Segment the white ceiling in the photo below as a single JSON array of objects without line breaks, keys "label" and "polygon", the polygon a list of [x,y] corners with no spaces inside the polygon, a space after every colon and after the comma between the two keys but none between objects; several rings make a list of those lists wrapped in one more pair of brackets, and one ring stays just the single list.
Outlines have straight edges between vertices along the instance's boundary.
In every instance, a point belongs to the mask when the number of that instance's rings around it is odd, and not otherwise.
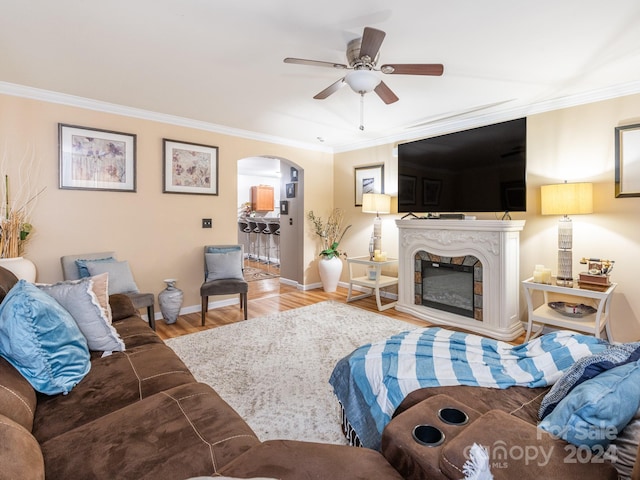
[{"label": "white ceiling", "polygon": [[[14,92],[15,85],[45,90],[202,122],[210,128],[223,127],[231,132],[334,151],[415,138],[439,132],[640,91],[640,2],[636,0],[458,0],[446,2],[441,0],[327,0],[320,2],[273,0],[0,0],[0,83],[0,93]],[[365,25],[386,31],[378,63],[444,63],[444,76],[436,77],[379,74],[401,100],[386,106],[373,92],[364,98],[365,131],[360,131],[360,97],[346,86],[323,101],[311,98],[344,75],[344,70],[282,63],[285,56],[344,63],[347,42],[360,36]]]}]

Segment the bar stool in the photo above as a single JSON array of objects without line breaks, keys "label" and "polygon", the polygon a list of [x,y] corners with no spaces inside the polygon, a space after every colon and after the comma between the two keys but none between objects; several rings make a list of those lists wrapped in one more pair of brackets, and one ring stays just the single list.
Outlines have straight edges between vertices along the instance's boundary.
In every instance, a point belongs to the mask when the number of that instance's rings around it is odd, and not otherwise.
[{"label": "bar stool", "polygon": [[277,261],[274,265],[278,267],[280,266],[280,242],[279,238],[280,234],[280,222],[274,222],[270,224],[270,228],[272,232],[273,238],[273,242],[275,245],[276,249]]},{"label": "bar stool", "polygon": [[255,257],[259,263],[260,259],[260,229],[256,221],[248,218],[248,222],[250,230],[250,234],[252,233],[254,234],[253,251],[255,255],[256,247],[257,242],[257,254]]},{"label": "bar stool", "polygon": [[243,219],[238,219],[238,225],[239,231],[245,235],[245,239],[242,243],[246,245],[248,258],[251,258],[251,237],[250,239],[251,229],[247,221]]},{"label": "bar stool", "polygon": [[264,254],[265,260],[260,263],[266,263],[268,271],[268,266],[270,262],[269,252],[270,244],[270,235],[271,233],[269,229],[268,223],[263,219],[261,220],[257,220],[257,225],[260,231],[261,239],[266,239],[264,247]]}]

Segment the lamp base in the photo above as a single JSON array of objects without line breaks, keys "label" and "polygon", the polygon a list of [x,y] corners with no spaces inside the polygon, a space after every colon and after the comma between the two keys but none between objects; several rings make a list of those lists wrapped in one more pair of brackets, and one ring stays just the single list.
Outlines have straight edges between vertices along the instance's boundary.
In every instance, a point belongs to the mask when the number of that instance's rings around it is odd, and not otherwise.
[{"label": "lamp base", "polygon": [[564,249],[558,250],[558,266],[556,280],[556,284],[560,286],[573,287],[572,262],[572,250]]}]

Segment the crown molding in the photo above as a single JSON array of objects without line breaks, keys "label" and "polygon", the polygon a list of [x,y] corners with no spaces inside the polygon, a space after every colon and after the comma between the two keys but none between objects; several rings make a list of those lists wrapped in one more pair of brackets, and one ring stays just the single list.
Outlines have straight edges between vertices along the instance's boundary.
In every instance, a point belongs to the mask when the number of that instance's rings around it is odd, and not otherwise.
[{"label": "crown molding", "polygon": [[333,149],[334,153],[339,153],[390,144],[400,143],[417,139],[435,136],[514,119],[527,116],[611,99],[640,93],[640,81],[635,81],[572,95],[557,98],[518,107],[508,107],[508,101],[504,106],[490,113],[483,113],[475,112],[455,118],[435,122],[430,125],[417,129],[410,129],[370,141],[366,141],[339,146]]},{"label": "crown molding", "polygon": [[2,94],[69,106],[118,115],[163,123],[178,126],[212,132],[252,140],[282,145],[290,147],[329,153],[334,153],[331,148],[314,144],[294,141],[293,140],[220,125],[202,121],[125,106],[47,90],[0,81],[0,94]]},{"label": "crown molding", "polygon": [[0,81],[0,94],[3,94],[91,110],[136,118],[217,133],[241,138],[308,150],[334,154],[392,144],[453,132],[522,117],[640,93],[640,81],[631,82],[517,107],[508,107],[507,101],[504,108],[499,108],[490,113],[472,113],[455,118],[435,122],[427,127],[416,129],[408,129],[380,138],[334,147],[322,146],[220,125],[207,122],[120,105],[57,92]]}]

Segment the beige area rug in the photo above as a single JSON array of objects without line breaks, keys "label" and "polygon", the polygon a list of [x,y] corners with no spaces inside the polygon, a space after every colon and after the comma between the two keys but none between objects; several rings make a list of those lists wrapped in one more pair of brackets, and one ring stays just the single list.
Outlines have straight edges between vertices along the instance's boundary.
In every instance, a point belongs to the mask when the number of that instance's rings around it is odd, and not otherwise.
[{"label": "beige area rug", "polygon": [[258,268],[245,266],[244,271],[244,277],[247,282],[266,279],[271,278],[279,277],[279,275]]},{"label": "beige area rug", "polygon": [[333,301],[328,301],[301,308],[216,328],[165,341],[184,361],[197,379],[212,386],[248,423],[262,441],[273,439],[291,439],[340,444],[346,444],[341,428],[339,405],[328,382],[330,376],[337,361],[350,353],[357,347],[415,327],[414,325]]}]

